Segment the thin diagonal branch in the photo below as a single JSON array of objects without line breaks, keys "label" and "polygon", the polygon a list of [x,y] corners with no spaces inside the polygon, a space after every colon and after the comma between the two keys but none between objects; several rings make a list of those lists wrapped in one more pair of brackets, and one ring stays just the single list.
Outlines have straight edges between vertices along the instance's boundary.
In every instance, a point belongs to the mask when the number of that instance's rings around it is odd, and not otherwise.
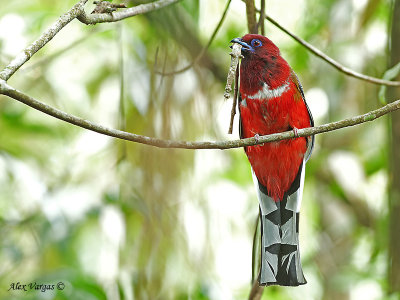
[{"label": "thin diagonal branch", "polygon": [[190,63],[186,66],[180,69],[173,71],[168,72],[160,71],[155,71],[156,74],[159,74],[165,76],[169,76],[174,75],[185,72],[186,71],[193,67],[203,56],[206,52],[212,43],[222,24],[225,19],[228,10],[231,2],[231,0],[228,0],[222,15],[210,38],[207,44],[203,48],[196,58]]},{"label": "thin diagonal branch", "polygon": [[[294,138],[294,132],[290,131],[257,137],[235,140],[207,142],[177,141],[159,139],[118,130],[99,125],[67,113],[39,101],[9,86],[4,80],[0,80],[0,93],[12,98],[46,114],[77,126],[109,136],[125,140],[162,148],[202,149],[228,149],[254,145]],[[318,126],[309,128],[298,129],[297,136],[303,137],[322,133],[360,124],[365,122],[374,120],[384,115],[394,111],[400,109],[400,99],[382,107],[364,114],[347,119]]]},{"label": "thin diagonal branch", "polygon": [[400,86],[400,81],[389,81],[362,74],[344,66],[315,47],[294,34],[285,28],[276,21],[267,15],[266,19],[278,28],[287,34],[299,43],[306,48],[312,53],[318,57],[319,57],[327,62],[338,70],[350,76],[372,83],[381,85],[394,86]]},{"label": "thin diagonal branch", "polygon": [[107,14],[106,13],[100,14],[93,14],[87,15],[84,11],[79,15],[77,17],[78,20],[87,25],[100,23],[113,22],[119,21],[123,19],[138,15],[147,13],[164,7],[176,3],[182,0],[160,0],[152,3],[143,4],[120,11],[114,12]]},{"label": "thin diagonal branch", "polygon": [[25,63],[38,51],[45,45],[63,28],[70,22],[83,12],[84,12],[83,7],[88,0],[81,0],[76,4],[67,12],[63,15],[35,41],[30,45],[18,54],[9,64],[5,69],[0,72],[0,79],[7,81],[21,66]]}]

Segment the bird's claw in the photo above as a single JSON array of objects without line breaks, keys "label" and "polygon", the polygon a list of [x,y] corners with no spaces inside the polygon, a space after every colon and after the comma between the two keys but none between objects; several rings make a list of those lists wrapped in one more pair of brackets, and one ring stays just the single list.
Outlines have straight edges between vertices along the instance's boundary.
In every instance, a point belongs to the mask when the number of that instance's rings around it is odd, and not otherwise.
[{"label": "bird's claw", "polygon": [[256,133],[254,136],[255,141],[258,143],[259,142],[259,138],[260,138],[259,134]]},{"label": "bird's claw", "polygon": [[297,138],[299,137],[298,130],[295,126],[293,129],[294,137]]}]

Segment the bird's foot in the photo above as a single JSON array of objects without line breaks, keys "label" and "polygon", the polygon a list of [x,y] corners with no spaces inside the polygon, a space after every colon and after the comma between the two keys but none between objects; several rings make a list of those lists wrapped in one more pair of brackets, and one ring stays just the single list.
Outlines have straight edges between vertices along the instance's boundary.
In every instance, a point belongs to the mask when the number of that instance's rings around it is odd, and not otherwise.
[{"label": "bird's foot", "polygon": [[258,143],[259,141],[260,135],[256,133],[254,136],[255,141]]},{"label": "bird's foot", "polygon": [[295,126],[293,129],[294,137],[297,138],[299,137],[298,130]]}]

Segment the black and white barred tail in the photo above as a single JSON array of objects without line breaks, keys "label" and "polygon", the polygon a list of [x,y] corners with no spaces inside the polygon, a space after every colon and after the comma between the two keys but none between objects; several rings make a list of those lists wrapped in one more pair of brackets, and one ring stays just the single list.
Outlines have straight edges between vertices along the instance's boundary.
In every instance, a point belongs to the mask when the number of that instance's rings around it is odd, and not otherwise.
[{"label": "black and white barred tail", "polygon": [[258,281],[260,285],[271,285],[294,286],[305,284],[306,280],[303,273],[300,257],[299,240],[299,212],[304,184],[305,160],[300,167],[296,177],[288,192],[286,192],[282,200],[276,202],[269,196],[265,187],[261,185],[255,176],[253,176],[257,189],[260,208],[261,232],[261,243],[260,247],[261,253],[261,261],[258,276]]}]

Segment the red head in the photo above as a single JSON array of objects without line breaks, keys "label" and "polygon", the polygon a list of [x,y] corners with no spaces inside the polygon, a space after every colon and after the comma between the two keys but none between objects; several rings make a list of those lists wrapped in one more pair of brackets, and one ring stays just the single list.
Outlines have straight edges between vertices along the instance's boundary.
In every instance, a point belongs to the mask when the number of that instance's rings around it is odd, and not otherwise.
[{"label": "red head", "polygon": [[280,55],[279,48],[271,41],[268,38],[261,35],[253,34],[247,34],[240,38],[234,38],[231,42],[242,45],[242,53],[243,57],[240,72],[241,93],[243,91],[247,94],[251,94],[257,92],[263,85],[264,82],[271,88],[275,88],[280,86],[285,83],[289,76],[291,71],[289,66],[285,60]]}]

